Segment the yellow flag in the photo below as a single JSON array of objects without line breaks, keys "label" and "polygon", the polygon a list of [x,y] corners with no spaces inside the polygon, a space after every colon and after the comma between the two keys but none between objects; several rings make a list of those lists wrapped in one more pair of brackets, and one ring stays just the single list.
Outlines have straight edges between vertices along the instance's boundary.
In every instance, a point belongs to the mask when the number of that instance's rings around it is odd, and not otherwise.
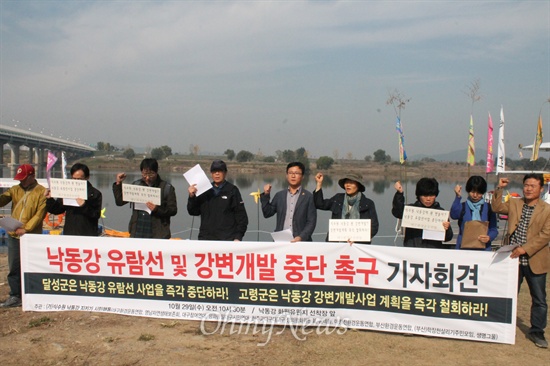
[{"label": "yellow flag", "polygon": [[543,141],[542,120],[541,116],[539,113],[539,117],[537,129],[537,133],[535,139],[534,145],[533,146],[532,155],[530,161],[535,161],[538,159],[539,149]]},{"label": "yellow flag", "polygon": [[259,191],[250,193],[250,195],[254,197],[255,203],[258,204],[261,193],[259,189],[257,190]]}]

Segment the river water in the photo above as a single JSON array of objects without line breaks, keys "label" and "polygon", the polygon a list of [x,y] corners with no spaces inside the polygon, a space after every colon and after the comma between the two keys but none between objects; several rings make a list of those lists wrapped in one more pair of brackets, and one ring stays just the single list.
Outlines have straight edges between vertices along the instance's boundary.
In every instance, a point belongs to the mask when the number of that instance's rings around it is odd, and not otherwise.
[{"label": "river water", "polygon": [[[248,230],[243,240],[267,242],[272,240],[270,234],[274,229],[276,222],[275,216],[268,219],[263,218],[259,204],[255,204],[254,199],[249,193],[262,189],[267,182],[273,185],[272,193],[286,188],[286,176],[282,174],[270,175],[248,174],[233,174],[229,172],[227,179],[238,187],[241,191],[249,219]],[[373,239],[372,243],[378,245],[402,246],[402,241],[399,237],[394,243],[396,219],[391,215],[391,203],[395,191],[393,187],[394,181],[381,178],[377,180],[367,180],[363,182],[366,188],[364,194],[375,202],[377,212],[380,224],[379,232]],[[112,188],[117,171],[102,171],[91,171],[90,181],[92,185],[101,191],[103,195],[103,205],[106,209],[105,217],[102,224],[107,228],[123,231],[128,231],[128,223],[131,213],[129,204],[118,208],[115,203]],[[173,237],[185,239],[197,239],[200,222],[200,217],[193,217],[188,214],[186,209],[188,184],[181,173],[170,173],[160,172],[161,177],[175,186],[178,206],[178,214],[172,218],[171,229]],[[454,188],[456,184],[466,185],[464,181],[440,181],[440,193],[437,200],[445,210],[450,210],[454,197]],[[329,220],[331,216],[331,212],[318,210],[317,224],[313,237],[314,241],[325,241]],[[339,177],[325,174],[323,185],[324,197],[328,198],[344,191],[338,185]],[[417,179],[411,179],[403,184],[407,194],[407,203],[414,202],[415,198],[414,192]],[[304,177],[303,186],[311,192],[315,189],[314,175]],[[127,172],[127,182],[131,182],[140,178],[141,174],[137,172]],[[521,193],[521,187],[512,185],[510,189]],[[14,176],[9,172],[3,171],[5,177]],[[462,196],[466,197],[465,187]],[[54,172],[53,177],[60,175]],[[44,176],[39,173],[39,177]]]}]

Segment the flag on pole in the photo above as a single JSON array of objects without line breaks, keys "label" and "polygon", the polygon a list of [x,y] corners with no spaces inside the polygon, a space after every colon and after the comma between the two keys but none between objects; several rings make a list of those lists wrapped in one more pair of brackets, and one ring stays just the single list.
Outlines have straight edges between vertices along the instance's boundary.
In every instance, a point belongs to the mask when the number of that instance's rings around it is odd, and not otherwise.
[{"label": "flag on pole", "polygon": [[57,157],[55,155],[52,151],[48,150],[47,162],[46,169],[46,176],[48,184],[48,186],[50,186],[50,182],[51,174],[50,172],[52,168],[57,161]]},{"label": "flag on pole", "polygon": [[543,141],[542,120],[540,113],[539,116],[537,129],[537,132],[534,143],[533,147],[532,154],[530,161],[536,161],[538,158],[539,150],[540,146]]},{"label": "flag on pole", "polygon": [[505,156],[504,133],[504,124],[505,124],[503,111],[503,107],[501,106],[500,116],[499,131],[498,143],[497,160],[496,172],[497,174],[501,173],[505,171]]},{"label": "flag on pole", "polygon": [[475,150],[474,139],[473,118],[471,114],[469,132],[468,151],[467,158],[467,162],[470,166],[474,166],[475,164]]},{"label": "flag on pole", "polygon": [[493,170],[494,163],[493,152],[493,124],[491,116],[489,112],[488,119],[488,123],[487,144],[487,154],[486,173],[491,173]]},{"label": "flag on pole", "polygon": [[67,164],[65,153],[66,152],[62,151],[61,158],[62,158],[61,162],[62,166],[62,175],[63,179],[67,179],[67,174],[66,170]]},{"label": "flag on pole", "polygon": [[404,135],[401,124],[399,116],[397,116],[396,123],[396,131],[398,132],[399,144],[399,155],[400,163],[403,164],[407,159],[406,150],[405,152],[404,143]]}]

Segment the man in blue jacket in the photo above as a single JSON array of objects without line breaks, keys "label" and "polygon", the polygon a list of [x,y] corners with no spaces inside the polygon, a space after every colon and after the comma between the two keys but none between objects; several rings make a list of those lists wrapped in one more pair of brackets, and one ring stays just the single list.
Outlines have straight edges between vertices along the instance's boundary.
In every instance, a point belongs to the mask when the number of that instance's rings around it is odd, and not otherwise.
[{"label": "man in blue jacket", "polygon": [[269,184],[264,185],[264,191],[260,197],[264,219],[277,214],[277,221],[275,231],[291,229],[294,239],[290,242],[310,241],[316,225],[317,214],[312,193],[304,189],[301,184],[305,172],[305,168],[303,164],[299,162],[292,162],[287,165],[286,172],[288,185],[287,189],[277,192],[270,203],[270,194],[272,186]]}]

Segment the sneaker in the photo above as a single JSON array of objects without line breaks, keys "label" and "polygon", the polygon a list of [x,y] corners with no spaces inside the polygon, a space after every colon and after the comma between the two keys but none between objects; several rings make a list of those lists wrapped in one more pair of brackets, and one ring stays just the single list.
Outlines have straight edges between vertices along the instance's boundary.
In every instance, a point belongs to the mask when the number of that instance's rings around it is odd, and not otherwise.
[{"label": "sneaker", "polygon": [[22,299],[16,296],[10,296],[5,302],[0,304],[0,307],[6,308],[9,307],[20,307],[22,304]]},{"label": "sneaker", "polygon": [[534,332],[528,334],[528,338],[532,341],[533,341],[536,346],[540,348],[548,348],[548,343],[544,336],[544,332]]}]

